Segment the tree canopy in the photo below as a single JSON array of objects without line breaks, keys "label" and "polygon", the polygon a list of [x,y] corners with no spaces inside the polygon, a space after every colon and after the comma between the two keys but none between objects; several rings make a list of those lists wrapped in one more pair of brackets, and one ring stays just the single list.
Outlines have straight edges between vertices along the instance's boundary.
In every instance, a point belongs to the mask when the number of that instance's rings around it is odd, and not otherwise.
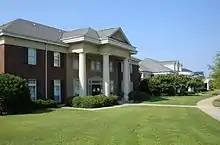
[{"label": "tree canopy", "polygon": [[210,76],[213,80],[212,84],[214,88],[219,89],[220,89],[220,51],[218,51],[216,55],[213,59],[213,61],[212,65],[209,65],[209,70],[211,70],[211,72]]}]

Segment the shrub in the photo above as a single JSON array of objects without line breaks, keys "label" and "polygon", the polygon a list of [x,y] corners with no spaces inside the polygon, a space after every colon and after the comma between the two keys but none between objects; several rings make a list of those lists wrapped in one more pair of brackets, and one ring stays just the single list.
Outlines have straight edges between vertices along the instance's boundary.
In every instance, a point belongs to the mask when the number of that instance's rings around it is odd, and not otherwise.
[{"label": "shrub", "polygon": [[220,91],[219,90],[215,90],[210,93],[214,96],[216,96],[220,94]]},{"label": "shrub", "polygon": [[39,99],[35,101],[33,101],[33,109],[37,110],[38,109],[53,108],[57,108],[57,105],[55,101],[50,99],[47,100]]},{"label": "shrub", "polygon": [[94,108],[105,107],[110,106],[117,105],[117,97],[115,96],[111,96],[107,97],[103,95],[99,95],[95,96],[78,96],[73,98],[72,101],[72,105],[73,107],[86,108]]},{"label": "shrub", "polygon": [[137,103],[149,100],[150,99],[150,95],[146,94],[148,93],[137,91],[132,91],[128,94],[129,100],[130,102],[132,100]]},{"label": "shrub", "polygon": [[31,107],[30,93],[25,79],[23,79],[20,77],[9,74],[0,74],[0,114],[8,114],[8,113],[12,114],[21,113],[25,113],[29,112]]}]

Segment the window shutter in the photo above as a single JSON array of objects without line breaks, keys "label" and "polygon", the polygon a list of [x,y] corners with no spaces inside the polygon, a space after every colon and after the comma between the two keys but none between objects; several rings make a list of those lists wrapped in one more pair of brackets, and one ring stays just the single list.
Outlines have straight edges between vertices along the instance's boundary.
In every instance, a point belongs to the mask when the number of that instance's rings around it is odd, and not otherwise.
[{"label": "window shutter", "polygon": [[61,87],[61,102],[64,102],[65,100],[65,96],[64,98],[65,94],[65,87],[64,80],[61,80],[61,85],[60,83]]},{"label": "window shutter", "polygon": [[28,64],[28,48],[24,48],[23,51],[24,49],[24,64]]},{"label": "window shutter", "polygon": [[50,88],[51,86],[50,91],[50,96],[49,96],[53,101],[54,99],[54,81],[52,79],[50,82]]}]

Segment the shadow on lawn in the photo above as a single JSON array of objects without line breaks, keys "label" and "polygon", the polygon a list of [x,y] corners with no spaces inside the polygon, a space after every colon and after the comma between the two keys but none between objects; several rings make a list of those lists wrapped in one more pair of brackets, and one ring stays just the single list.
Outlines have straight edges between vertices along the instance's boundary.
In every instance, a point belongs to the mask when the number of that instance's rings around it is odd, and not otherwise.
[{"label": "shadow on lawn", "polygon": [[54,109],[43,109],[41,110],[37,110],[33,112],[27,114],[37,114],[48,113],[54,111]]},{"label": "shadow on lawn", "polygon": [[154,97],[149,100],[147,101],[150,102],[156,102],[160,101],[169,100],[169,99],[162,97]]}]

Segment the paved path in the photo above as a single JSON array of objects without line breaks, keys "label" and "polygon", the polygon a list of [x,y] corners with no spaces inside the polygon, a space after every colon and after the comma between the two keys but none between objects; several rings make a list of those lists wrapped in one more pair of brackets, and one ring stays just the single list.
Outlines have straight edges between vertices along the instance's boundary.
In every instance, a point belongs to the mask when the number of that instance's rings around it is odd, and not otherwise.
[{"label": "paved path", "polygon": [[126,104],[114,106],[109,107],[95,108],[82,108],[66,107],[62,107],[62,109],[69,109],[84,110],[88,110],[90,111],[101,110],[115,108],[117,108],[129,106],[146,106],[161,107],[174,107],[189,108],[197,108],[197,106],[187,105],[176,105],[160,104],[149,104],[141,103],[139,104]]},{"label": "paved path", "polygon": [[213,106],[212,102],[216,99],[220,98],[220,95],[213,97],[202,100],[197,103],[198,108],[204,112],[217,120],[219,120],[220,122],[220,109],[216,107]]}]

